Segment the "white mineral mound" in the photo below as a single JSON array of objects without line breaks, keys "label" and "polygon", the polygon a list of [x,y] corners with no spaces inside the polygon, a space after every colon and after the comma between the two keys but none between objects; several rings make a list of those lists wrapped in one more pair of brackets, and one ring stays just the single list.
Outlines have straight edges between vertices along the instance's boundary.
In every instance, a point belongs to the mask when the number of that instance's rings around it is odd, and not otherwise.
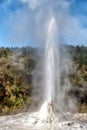
[{"label": "white mineral mound", "polygon": [[[87,114],[83,115],[85,114],[73,114],[75,115],[69,114],[69,113],[65,115],[67,117],[68,115],[68,118],[64,118],[64,120],[60,121],[59,119],[59,115],[58,111],[53,103],[51,102],[46,101],[42,106],[40,110],[41,111],[37,111],[39,112],[29,114],[27,111],[27,113],[23,113],[16,115],[8,116],[4,116],[0,117],[0,130],[42,130],[40,129],[45,130],[87,130]],[[85,122],[84,120],[85,118]]]},{"label": "white mineral mound", "polygon": [[34,125],[40,127],[40,126],[44,126],[53,125],[57,123],[58,121],[57,111],[56,108],[55,108],[53,103],[51,102],[49,103],[48,101],[44,101],[46,102],[42,105],[40,110],[39,111],[39,112],[34,113],[30,114],[26,123],[24,124],[29,125]]}]

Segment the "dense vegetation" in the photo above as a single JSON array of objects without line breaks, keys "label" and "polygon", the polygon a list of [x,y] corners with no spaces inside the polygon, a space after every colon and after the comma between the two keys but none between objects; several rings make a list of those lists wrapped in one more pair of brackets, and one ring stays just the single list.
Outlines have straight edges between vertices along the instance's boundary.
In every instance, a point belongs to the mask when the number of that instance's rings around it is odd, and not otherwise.
[{"label": "dense vegetation", "polygon": [[32,77],[31,72],[35,65],[35,60],[33,59],[33,55],[30,55],[31,51],[31,48],[29,48],[29,52],[26,51],[26,48],[10,48],[1,48],[0,51],[0,112],[3,113],[12,113],[20,111],[18,110],[23,110],[23,112],[26,108],[25,106],[27,105],[27,107],[31,104],[32,100],[31,99],[32,81]]},{"label": "dense vegetation", "polygon": [[[32,72],[37,64],[38,55],[42,54],[40,53],[38,53],[38,49],[29,47],[24,47],[20,48],[0,48],[0,113],[6,114],[18,112],[21,110],[22,111],[26,111],[27,108],[32,104],[33,100],[31,97],[32,97],[32,90],[33,86],[32,81]],[[74,62],[73,67],[73,69],[69,75],[70,80],[72,84],[72,87],[70,92],[69,93],[74,95],[78,100],[79,111],[82,112],[87,112],[87,47],[81,46],[75,46],[77,47],[71,46],[67,46],[69,52]]]},{"label": "dense vegetation", "polygon": [[72,84],[73,88],[72,88],[71,92],[76,98],[77,96],[78,101],[79,111],[82,112],[87,112],[87,47],[83,46],[75,46],[77,47],[72,46],[68,46],[69,51],[72,57],[74,63],[72,73],[70,73],[70,80]]}]

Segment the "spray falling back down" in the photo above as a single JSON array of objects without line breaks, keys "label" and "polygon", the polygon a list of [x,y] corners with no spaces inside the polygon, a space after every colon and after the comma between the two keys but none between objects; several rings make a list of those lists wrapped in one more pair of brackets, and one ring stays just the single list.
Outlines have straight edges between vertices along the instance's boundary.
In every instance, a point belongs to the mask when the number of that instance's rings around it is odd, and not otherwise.
[{"label": "spray falling back down", "polygon": [[76,100],[69,95],[68,94],[71,85],[69,79],[69,71],[70,71],[72,67],[72,63],[70,59],[67,54],[68,54],[67,50],[66,50],[65,46],[59,44],[59,35],[57,31],[58,30],[58,26],[56,26],[56,21],[54,17],[52,17],[49,22],[48,27],[47,36],[47,40],[45,50],[45,61],[44,59],[45,65],[45,69],[44,67],[45,73],[44,77],[45,81],[44,83],[45,93],[45,99],[48,103],[49,104],[53,102],[53,104],[56,104],[56,106],[58,109],[58,113],[62,113],[61,114],[68,111],[72,112],[76,110],[75,103],[76,105]]},{"label": "spray falling back down", "polygon": [[56,77],[58,77],[58,87],[60,90],[60,77],[58,72],[57,74],[59,75],[56,75],[56,67],[59,67],[59,59],[58,48],[55,46],[58,44],[58,40],[56,39],[58,39],[56,25],[55,19],[56,18],[52,17],[49,23],[48,30],[47,40],[46,47],[46,56],[45,54],[46,60],[46,70],[45,68],[46,78],[45,76],[46,82],[45,80],[46,84],[47,94],[46,96],[48,97],[46,97],[48,101],[49,102],[54,101],[55,97],[55,93],[56,81]]}]

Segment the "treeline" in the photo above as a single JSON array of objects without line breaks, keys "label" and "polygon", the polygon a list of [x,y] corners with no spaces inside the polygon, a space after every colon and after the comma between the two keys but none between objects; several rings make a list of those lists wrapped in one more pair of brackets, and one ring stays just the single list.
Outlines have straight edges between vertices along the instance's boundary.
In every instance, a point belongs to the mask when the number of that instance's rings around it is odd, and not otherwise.
[{"label": "treeline", "polygon": [[[37,59],[39,59],[41,54],[42,54],[42,49],[29,47],[24,47],[20,48],[16,47],[17,48],[0,48],[0,113],[6,114],[19,112],[20,110],[22,111],[26,111],[28,107],[29,108],[33,101],[32,96],[32,91],[33,87],[32,80],[33,80],[32,76],[32,72],[35,68],[37,64]],[[69,75],[69,78],[71,82],[72,86],[71,90],[70,90],[69,94],[73,95],[77,98],[78,102],[79,110],[81,112],[87,112],[87,47],[83,46],[66,46],[66,47],[69,52],[74,63],[72,69],[72,70]]]},{"label": "treeline", "polygon": [[34,69],[35,65],[34,49],[30,47],[25,47],[27,48],[0,48],[0,113],[3,114],[8,114],[18,112],[19,110],[24,111],[30,106],[32,101],[31,97],[32,87],[32,76],[31,71]]},{"label": "treeline", "polygon": [[83,46],[68,46],[69,53],[70,53],[73,60],[73,64],[74,62],[73,66],[72,71],[69,76],[73,88],[71,88],[71,94],[75,96],[76,97],[78,101],[79,111],[82,112],[87,112],[87,47]]},{"label": "treeline", "polygon": [[85,65],[87,65],[87,47],[83,46],[67,46],[70,53],[75,63],[79,64],[80,66]]}]

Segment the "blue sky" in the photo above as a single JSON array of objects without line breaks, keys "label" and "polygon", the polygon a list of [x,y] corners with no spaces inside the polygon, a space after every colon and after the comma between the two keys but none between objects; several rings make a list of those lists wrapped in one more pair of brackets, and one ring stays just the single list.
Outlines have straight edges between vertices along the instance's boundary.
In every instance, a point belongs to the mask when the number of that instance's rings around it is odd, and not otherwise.
[{"label": "blue sky", "polygon": [[50,14],[50,10],[54,11],[53,12],[52,15],[54,15],[56,20],[59,38],[60,38],[60,43],[63,43],[77,45],[86,45],[87,47],[87,0],[0,0],[0,46],[24,46],[28,45],[35,46],[38,44],[36,43],[43,44],[45,41],[46,43],[46,30],[47,26],[46,25],[50,18],[49,16]]}]

